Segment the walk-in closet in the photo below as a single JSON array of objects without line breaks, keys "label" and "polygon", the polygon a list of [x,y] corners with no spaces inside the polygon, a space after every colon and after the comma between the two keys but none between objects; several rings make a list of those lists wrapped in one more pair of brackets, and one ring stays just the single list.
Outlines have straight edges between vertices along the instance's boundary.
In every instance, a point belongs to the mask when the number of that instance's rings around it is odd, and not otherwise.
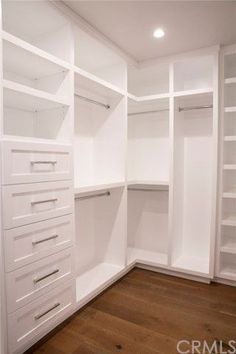
[{"label": "walk-in closet", "polygon": [[[108,1],[32,1],[2,0],[1,5],[1,117],[0,121],[1,171],[1,219],[1,354],[22,354],[52,334],[78,313],[85,320],[84,309],[97,320],[102,313],[86,307],[98,299],[109,316],[116,315],[100,294],[105,294],[122,316],[128,315],[118,299],[122,292],[143,291],[139,289],[140,276],[146,273],[145,283],[148,291],[155,289],[154,273],[160,276],[160,297],[165,290],[164,275],[173,281],[173,291],[193,282],[199,285],[201,294],[213,284],[224,284],[235,290],[236,280],[236,35],[232,29],[236,19],[236,7],[233,1],[182,2]],[[101,354],[103,347],[87,351],[81,347],[75,354],[95,353]],[[219,27],[224,29],[221,37],[209,29]],[[195,15],[198,10],[200,25],[196,33]],[[175,19],[182,10],[183,14],[174,31]],[[54,354],[72,354],[72,350],[67,352],[58,348]],[[114,353],[123,346],[117,343],[116,349],[104,353]],[[124,353],[138,352],[130,346]],[[142,319],[134,317],[132,321],[139,325]],[[184,13],[189,15],[189,22],[184,22]],[[118,284],[118,290],[112,290],[113,284]],[[210,25],[203,13],[209,14]],[[147,354],[143,346],[139,354]],[[151,28],[154,21],[159,29]],[[155,353],[168,353],[159,349]],[[222,294],[222,303],[227,303]]]}]

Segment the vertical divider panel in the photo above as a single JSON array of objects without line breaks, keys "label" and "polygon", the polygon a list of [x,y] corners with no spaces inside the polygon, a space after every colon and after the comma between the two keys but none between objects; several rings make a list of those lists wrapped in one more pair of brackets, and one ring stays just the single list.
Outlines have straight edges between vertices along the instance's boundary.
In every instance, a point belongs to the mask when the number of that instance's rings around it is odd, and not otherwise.
[{"label": "vertical divider panel", "polygon": [[170,148],[169,155],[170,153],[169,172],[169,212],[168,219],[169,217],[168,224],[168,265],[170,268],[172,261],[172,236],[174,231],[173,228],[173,218],[174,198],[173,200],[174,194],[174,175],[173,177],[174,171],[174,99],[173,95],[174,89],[174,65],[170,63],[169,68],[169,90],[170,94],[169,103],[169,143]]}]

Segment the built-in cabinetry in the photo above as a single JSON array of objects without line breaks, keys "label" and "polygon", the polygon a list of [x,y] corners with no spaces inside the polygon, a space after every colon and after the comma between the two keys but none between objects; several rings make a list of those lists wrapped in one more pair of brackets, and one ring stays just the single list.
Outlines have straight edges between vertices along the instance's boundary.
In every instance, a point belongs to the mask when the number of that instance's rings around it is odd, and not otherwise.
[{"label": "built-in cabinetry", "polygon": [[8,330],[4,337],[9,339],[5,344],[4,353],[21,353],[73,312],[75,300],[74,263],[74,197],[73,174],[73,151],[72,144],[74,100],[74,79],[71,65],[73,58],[73,47],[72,32],[68,20],[64,17],[47,2],[33,2],[3,1],[2,59],[2,107],[1,130],[1,155],[2,212],[5,271],[5,316]]},{"label": "built-in cabinetry", "polygon": [[[144,64],[128,63],[116,51],[79,27],[61,3],[44,1],[3,1],[2,61],[2,79],[1,153],[2,225],[4,262],[3,319],[8,329],[5,334],[5,353],[20,354],[53,328],[136,265],[209,282],[214,276],[214,256],[216,225],[218,123],[218,46]],[[222,146],[220,208],[220,235],[217,250],[217,278],[235,280],[235,222],[233,218],[235,211],[235,98],[235,49],[224,55],[224,96]]]},{"label": "built-in cabinetry", "polygon": [[217,258],[216,262],[217,272],[217,277],[231,281],[236,281],[236,46],[231,46],[223,49],[221,57],[221,127],[220,142],[219,187],[219,216]]}]

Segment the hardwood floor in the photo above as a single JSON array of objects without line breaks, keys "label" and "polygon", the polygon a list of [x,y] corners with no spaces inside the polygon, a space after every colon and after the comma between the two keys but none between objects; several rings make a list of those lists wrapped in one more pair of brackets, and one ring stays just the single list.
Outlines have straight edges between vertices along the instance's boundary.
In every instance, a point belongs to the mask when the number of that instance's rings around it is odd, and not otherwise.
[{"label": "hardwood floor", "polygon": [[176,345],[179,340],[206,340],[209,344],[216,340],[219,346],[222,339],[226,353],[228,340],[236,340],[236,288],[213,283],[209,285],[160,274],[136,268],[92,302],[84,309],[70,319],[61,329],[38,348],[31,349],[28,353],[47,354],[108,354],[112,353],[133,354],[172,354],[177,353]]}]

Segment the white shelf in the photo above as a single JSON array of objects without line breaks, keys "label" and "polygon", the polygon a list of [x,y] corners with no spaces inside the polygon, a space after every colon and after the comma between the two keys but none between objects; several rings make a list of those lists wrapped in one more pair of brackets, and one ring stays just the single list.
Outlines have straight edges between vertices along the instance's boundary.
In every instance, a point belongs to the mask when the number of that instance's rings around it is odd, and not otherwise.
[{"label": "white shelf", "polygon": [[178,91],[174,92],[174,97],[175,97],[192,96],[197,95],[213,93],[213,88],[207,88],[203,89],[196,89],[190,90]]},{"label": "white shelf", "polygon": [[159,190],[164,190],[168,191],[169,189],[169,183],[166,181],[146,181],[138,180],[134,180],[127,183],[129,191],[130,190],[134,189],[135,190],[140,189],[151,190],[149,189],[153,190],[153,189],[158,191]]},{"label": "white shelf", "polygon": [[236,136],[225,136],[224,139],[225,142],[235,142],[236,140]]},{"label": "white shelf", "polygon": [[207,275],[209,274],[209,264],[208,260],[203,258],[197,257],[193,257],[186,255],[181,255],[177,260],[177,261],[172,264],[172,267],[179,269],[185,270]]},{"label": "white shelf", "polygon": [[145,263],[146,265],[155,266],[167,266],[168,261],[168,257],[166,253],[153,252],[146,250],[135,248],[128,248],[127,253],[127,261],[128,265],[131,265],[136,263]]},{"label": "white shelf", "polygon": [[170,94],[168,93],[159,94],[143,96],[136,96],[132,94],[128,93],[127,94],[128,100],[129,98],[131,102],[139,103],[152,101],[165,99],[170,97]]},{"label": "white shelf", "polygon": [[233,78],[229,78],[225,79],[225,84],[232,84],[236,83],[236,77],[231,77]]},{"label": "white shelf", "polygon": [[236,112],[236,106],[231,106],[233,107],[225,107],[225,113],[231,113]]},{"label": "white shelf", "polygon": [[76,283],[76,294],[77,302],[82,302],[88,300],[97,294],[103,289],[104,289],[113,282],[116,277],[118,277],[120,273],[124,270],[124,267],[112,264],[106,263],[101,263],[96,266],[78,277],[77,276]]},{"label": "white shelf", "polygon": [[233,214],[229,215],[226,215],[222,220],[221,224],[227,226],[236,226],[236,213],[235,215]]},{"label": "white shelf", "polygon": [[3,60],[4,66],[6,70],[15,73],[21,73],[23,77],[33,79],[53,75],[60,72],[69,70],[70,66],[69,64],[57,58],[52,55],[47,53],[8,33],[4,31],[2,32],[3,44]]},{"label": "white shelf", "polygon": [[125,186],[125,182],[117,182],[113,183],[104,184],[88,186],[79,187],[75,187],[74,190],[74,194],[77,195],[83,194],[86,193],[95,192],[100,191],[113,189],[118,188],[122,188]]},{"label": "white shelf", "polygon": [[223,198],[236,198],[236,188],[233,188],[233,189],[223,192]]},{"label": "white shelf", "polygon": [[79,68],[76,66],[74,66],[74,71],[75,75],[77,75],[79,79],[79,84],[83,89],[87,89],[99,95],[107,97],[120,96],[125,96],[127,92],[121,89],[120,89],[114,85],[113,85],[102,79],[101,79],[94,75],[84,70]]},{"label": "white shelf", "polygon": [[4,104],[8,107],[35,112],[38,111],[50,109],[57,108],[65,106],[70,106],[67,100],[63,98],[60,98],[54,95],[35,89],[7,80],[3,80],[4,98]]},{"label": "white shelf", "polygon": [[236,280],[236,269],[234,268],[228,267],[224,267],[220,272],[219,276],[225,279],[231,280],[234,281]]},{"label": "white shelf", "polygon": [[220,249],[221,252],[223,253],[232,254],[236,254],[236,247],[231,246],[229,245],[225,245],[227,246],[222,246]]},{"label": "white shelf", "polygon": [[224,164],[223,166],[224,170],[236,170],[236,164]]}]

